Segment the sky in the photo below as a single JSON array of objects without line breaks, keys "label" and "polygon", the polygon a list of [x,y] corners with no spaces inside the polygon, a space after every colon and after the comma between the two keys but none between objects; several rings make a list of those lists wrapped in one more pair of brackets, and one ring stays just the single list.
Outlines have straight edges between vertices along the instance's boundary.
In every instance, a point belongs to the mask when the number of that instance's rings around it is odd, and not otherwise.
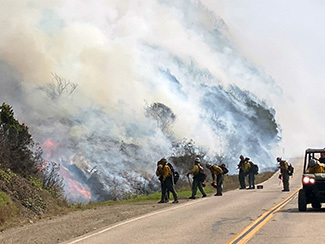
[{"label": "sky", "polygon": [[325,101],[325,96],[321,93],[325,88],[324,78],[325,74],[324,64],[325,50],[325,34],[324,30],[325,16],[325,2],[317,0],[299,1],[290,0],[286,1],[248,0],[242,1],[222,0],[220,1],[206,1],[207,6],[211,6],[224,20],[228,26],[233,40],[245,55],[249,59],[274,78],[277,83],[282,88],[283,94],[273,101],[277,112],[276,117],[282,128],[283,141],[282,146],[285,156],[303,155],[306,148],[312,147],[321,148],[325,147],[324,139],[325,131],[325,113],[322,112]]}]

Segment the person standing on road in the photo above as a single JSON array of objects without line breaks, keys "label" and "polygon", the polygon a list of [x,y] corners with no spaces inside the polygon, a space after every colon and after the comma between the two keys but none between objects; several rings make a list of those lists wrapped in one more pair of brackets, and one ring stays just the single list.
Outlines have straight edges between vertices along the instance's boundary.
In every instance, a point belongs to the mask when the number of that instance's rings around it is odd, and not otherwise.
[{"label": "person standing on road", "polygon": [[156,172],[156,175],[161,179],[162,189],[161,199],[158,203],[167,203],[166,196],[168,189],[173,195],[174,200],[173,203],[178,203],[178,199],[176,191],[175,191],[172,177],[172,173],[170,168],[167,164],[167,160],[164,158],[162,158],[158,164]]},{"label": "person standing on road", "polygon": [[[156,176],[157,175],[159,180],[161,184],[161,194],[163,191],[163,168],[162,159],[157,162]],[[169,201],[169,190],[167,189],[165,196],[165,203],[168,203]]]},{"label": "person standing on road", "polygon": [[238,174],[240,186],[239,190],[240,189],[246,189],[245,176],[244,165],[245,167],[245,159],[243,155],[240,155],[240,161],[238,165],[237,166],[239,170],[239,176]]},{"label": "person standing on road", "polygon": [[206,197],[207,195],[204,190],[202,185],[206,177],[205,173],[204,175],[204,170],[200,163],[200,158],[198,157],[195,158],[195,163],[192,169],[188,174],[187,172],[187,176],[188,178],[191,173],[193,176],[192,189],[192,193],[191,197],[188,198],[191,199],[195,199],[196,197],[197,189],[198,187],[202,195],[202,197]]},{"label": "person standing on road", "polygon": [[222,168],[216,165],[212,165],[209,163],[207,163],[206,166],[210,171],[212,176],[212,181],[213,179],[212,185],[216,185],[217,191],[217,193],[213,196],[222,196],[223,187],[223,183],[224,179],[223,172]]},{"label": "person standing on road", "polygon": [[250,165],[249,169],[248,170],[248,177],[249,187],[246,189],[255,189],[255,175],[258,174],[258,166],[251,161],[248,160],[248,162]]},{"label": "person standing on road", "polygon": [[276,157],[278,158],[276,159],[279,164],[280,172],[281,175],[279,176],[282,178],[283,186],[283,190],[281,191],[289,191],[289,178],[288,167],[288,163],[280,157]]},{"label": "person standing on road", "polygon": [[[161,161],[160,159],[157,163],[156,175],[161,184],[161,194],[163,191],[163,175],[162,177],[163,171],[163,166],[161,162]],[[166,202],[168,202],[166,198],[165,197]]]}]

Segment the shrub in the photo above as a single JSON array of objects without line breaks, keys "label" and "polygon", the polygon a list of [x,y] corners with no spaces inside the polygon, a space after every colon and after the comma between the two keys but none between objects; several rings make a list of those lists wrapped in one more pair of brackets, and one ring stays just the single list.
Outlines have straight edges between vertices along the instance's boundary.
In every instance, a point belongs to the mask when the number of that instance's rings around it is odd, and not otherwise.
[{"label": "shrub", "polygon": [[10,197],[5,193],[1,191],[0,192],[0,224],[2,224],[7,220],[12,217],[16,216],[18,214],[18,210],[14,203],[12,201]]},{"label": "shrub", "polygon": [[62,180],[58,173],[59,167],[56,163],[50,162],[44,168],[44,160],[42,156],[42,149],[33,141],[32,137],[29,133],[28,127],[24,124],[20,124],[14,117],[14,113],[12,107],[4,102],[0,108],[0,163],[1,161],[0,169],[6,170],[9,169],[15,173],[29,180],[37,187],[39,187],[39,182],[43,183],[43,188],[49,190],[53,196],[61,196],[63,192],[63,187]]},{"label": "shrub", "polygon": [[34,151],[32,150],[36,146],[31,136],[28,131],[28,127],[23,124],[20,124],[14,117],[14,113],[12,107],[4,103],[0,108],[0,160],[2,168],[6,169],[10,169],[14,172],[19,174],[25,177],[31,175],[37,175],[39,171],[38,170],[38,165],[40,162],[42,152],[40,148],[38,148]]}]

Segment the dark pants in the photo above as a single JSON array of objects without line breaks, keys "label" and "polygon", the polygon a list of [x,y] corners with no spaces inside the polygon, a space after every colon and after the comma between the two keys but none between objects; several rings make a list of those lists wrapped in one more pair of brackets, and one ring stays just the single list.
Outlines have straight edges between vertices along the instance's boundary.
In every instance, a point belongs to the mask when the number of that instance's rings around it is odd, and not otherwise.
[{"label": "dark pants", "polygon": [[177,194],[174,188],[173,182],[172,181],[172,177],[167,177],[163,183],[162,184],[162,192],[161,201],[165,201],[166,200],[167,192],[168,191],[169,191],[173,194],[174,200],[177,200]]},{"label": "dark pants", "polygon": [[249,185],[250,190],[251,189],[255,189],[255,173],[251,173],[253,172],[249,173],[248,177]]},{"label": "dark pants", "polygon": [[[168,201],[170,197],[170,192],[167,188],[165,196],[165,201]],[[161,181],[161,192],[163,192],[163,182],[161,179],[160,183]]]},{"label": "dark pants", "polygon": [[199,188],[200,191],[203,196],[206,196],[206,194],[204,190],[202,185],[203,181],[198,180],[194,178],[193,177],[192,190],[192,197],[195,197],[197,192],[197,188]]},{"label": "dark pants", "polygon": [[246,188],[245,178],[245,174],[243,170],[240,169],[239,172],[239,178],[240,188],[242,189]]},{"label": "dark pants", "polygon": [[223,181],[224,177],[223,174],[219,174],[218,176],[217,174],[217,195],[222,195],[223,185]]},{"label": "dark pants", "polygon": [[287,171],[285,171],[282,173],[283,189],[283,190],[288,191],[289,191],[289,176]]}]

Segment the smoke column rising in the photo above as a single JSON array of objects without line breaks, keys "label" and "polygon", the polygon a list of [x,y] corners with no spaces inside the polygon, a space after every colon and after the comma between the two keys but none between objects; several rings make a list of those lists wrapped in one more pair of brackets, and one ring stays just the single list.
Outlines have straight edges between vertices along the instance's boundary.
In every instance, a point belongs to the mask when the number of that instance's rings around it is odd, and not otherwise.
[{"label": "smoke column rising", "polygon": [[[81,1],[24,1],[5,1],[1,3],[0,27],[3,34],[0,39],[0,100],[13,106],[16,116],[28,125],[35,140],[42,144],[48,161],[57,161],[63,166],[68,200],[85,202],[116,198],[119,192],[133,192],[139,187],[131,184],[131,180],[147,184],[154,173],[156,160],[172,154],[172,140],[193,139],[197,145],[206,149],[209,155],[224,154],[231,173],[235,173],[239,154],[249,155],[263,169],[274,167],[274,153],[281,136],[280,129],[274,118],[275,111],[272,107],[273,97],[282,93],[272,78],[247,61],[231,42],[225,22],[200,1],[179,1],[172,3],[163,0],[123,1],[105,0],[93,2]],[[156,120],[146,114],[146,108],[155,103],[163,104],[177,116],[168,133],[159,127]],[[58,81],[68,85],[64,88],[58,85]],[[100,182],[98,188],[94,187],[95,182]],[[103,198],[100,192],[107,192]],[[90,178],[83,176],[92,173]],[[77,174],[81,170],[86,174]]]}]

